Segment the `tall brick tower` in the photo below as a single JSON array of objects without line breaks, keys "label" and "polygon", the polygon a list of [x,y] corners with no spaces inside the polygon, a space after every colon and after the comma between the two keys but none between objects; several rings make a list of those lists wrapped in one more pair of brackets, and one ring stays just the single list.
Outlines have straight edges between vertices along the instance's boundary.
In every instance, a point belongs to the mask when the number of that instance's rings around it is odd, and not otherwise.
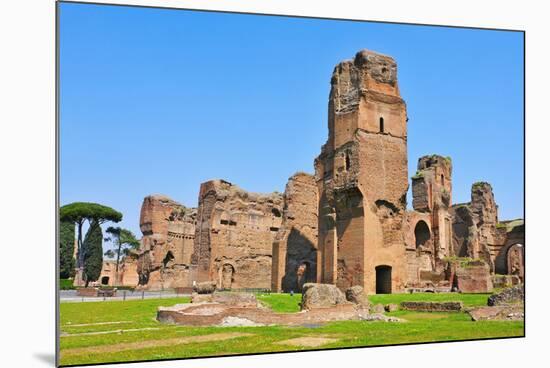
[{"label": "tall brick tower", "polygon": [[397,80],[397,65],[393,58],[366,50],[357,53],[353,59],[342,62],[336,66],[332,75],[328,114],[329,137],[315,163],[317,181],[319,189],[319,209],[318,282],[333,283],[342,289],[355,285],[362,285],[368,293],[386,293],[402,290],[406,281],[405,251],[403,230],[408,184],[407,155],[407,117],[405,101],[400,96]]}]

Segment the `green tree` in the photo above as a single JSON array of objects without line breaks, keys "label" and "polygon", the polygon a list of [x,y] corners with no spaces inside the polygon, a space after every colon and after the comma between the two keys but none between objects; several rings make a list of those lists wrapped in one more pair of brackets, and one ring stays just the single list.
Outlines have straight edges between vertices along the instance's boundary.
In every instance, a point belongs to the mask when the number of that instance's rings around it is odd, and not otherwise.
[{"label": "green tree", "polygon": [[103,247],[102,249],[103,235],[100,224],[96,221],[92,221],[84,239],[82,248],[84,269],[83,270],[83,275],[85,283],[85,287],[88,287],[89,282],[95,281],[99,279],[101,273],[103,261]]},{"label": "green tree", "polygon": [[116,257],[115,282],[118,282],[119,265],[121,260],[121,255],[126,256],[130,253],[130,251],[139,248],[140,242],[136,238],[134,234],[129,230],[119,227],[110,227],[105,231],[111,236],[104,239],[107,241],[111,241],[115,246],[115,251],[109,250],[105,253],[106,256],[111,257],[117,256]]},{"label": "green tree", "polygon": [[59,255],[60,273],[60,277],[65,279],[74,276],[74,272],[75,262],[74,258],[75,236],[75,223],[68,221],[62,221],[60,224],[60,234]]},{"label": "green tree", "polygon": [[84,224],[88,221],[90,227],[94,222],[100,225],[105,222],[109,221],[117,223],[122,220],[122,214],[112,208],[95,203],[83,202],[74,202],[61,207],[60,210],[60,220],[62,221],[73,222],[77,228],[77,256],[76,263],[81,277],[84,277],[83,273],[84,261],[84,254],[82,251],[83,244],[82,237],[82,232]]}]

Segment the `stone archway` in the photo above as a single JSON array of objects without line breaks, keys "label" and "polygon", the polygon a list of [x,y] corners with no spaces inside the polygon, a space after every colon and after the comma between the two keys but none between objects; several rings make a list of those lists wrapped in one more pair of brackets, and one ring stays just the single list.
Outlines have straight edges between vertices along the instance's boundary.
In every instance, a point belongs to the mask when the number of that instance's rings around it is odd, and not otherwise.
[{"label": "stone archway", "polygon": [[234,279],[234,275],[235,271],[233,266],[227,263],[222,266],[221,271],[221,281],[220,283],[221,289],[231,289],[233,285]]},{"label": "stone archway", "polygon": [[101,285],[109,285],[109,278],[110,280],[109,276],[103,276],[101,279]]},{"label": "stone archway", "polygon": [[385,265],[380,265],[375,268],[376,272],[376,294],[392,294],[392,280],[391,282],[392,274],[392,267]]},{"label": "stone archway", "polygon": [[416,224],[414,232],[416,248],[427,247],[429,246],[431,237],[430,230],[426,222],[422,220],[421,220]]}]

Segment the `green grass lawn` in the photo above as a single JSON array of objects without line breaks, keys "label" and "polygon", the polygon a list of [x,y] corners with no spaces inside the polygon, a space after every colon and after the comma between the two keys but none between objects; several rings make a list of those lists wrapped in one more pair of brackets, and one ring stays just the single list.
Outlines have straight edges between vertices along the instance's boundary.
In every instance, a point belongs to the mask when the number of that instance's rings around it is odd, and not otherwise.
[{"label": "green grass lawn", "polygon": [[[272,326],[258,327],[190,327],[160,324],[155,319],[157,307],[189,302],[188,298],[166,298],[160,299],[74,303],[61,303],[61,365],[146,360],[239,354],[265,352],[307,350],[308,348],[279,343],[296,337],[328,337],[336,340],[317,348],[353,347],[419,342],[447,341],[516,336],[523,336],[523,322],[472,322],[466,313],[426,313],[399,311],[387,314],[406,319],[404,323],[345,321],[329,323],[316,328]],[[462,300],[467,306],[484,305],[488,295],[462,294],[394,294],[370,296],[373,303],[398,303],[405,300]],[[291,312],[299,310],[300,295],[276,294],[260,294],[257,298],[279,312]],[[196,341],[198,336],[215,335],[241,332],[242,336],[216,341]],[[162,347],[162,342],[170,338],[170,345]],[[145,342],[145,346],[135,346],[141,342]]]}]

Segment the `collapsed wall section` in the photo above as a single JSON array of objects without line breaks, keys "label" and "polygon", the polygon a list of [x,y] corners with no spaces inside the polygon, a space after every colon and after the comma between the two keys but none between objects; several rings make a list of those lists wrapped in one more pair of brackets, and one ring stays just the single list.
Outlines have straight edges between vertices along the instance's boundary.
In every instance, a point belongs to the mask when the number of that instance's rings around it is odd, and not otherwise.
[{"label": "collapsed wall section", "polygon": [[191,256],[194,248],[194,242],[196,218],[196,208],[188,208],[165,196],[159,195],[152,195],[145,198],[142,205],[140,217],[140,228],[143,235],[136,267],[139,278],[139,284],[150,290],[191,286],[190,273]]},{"label": "collapsed wall section", "polygon": [[304,173],[298,173],[289,178],[284,195],[284,206],[281,227],[277,233],[273,245],[272,282],[271,288],[273,291],[300,292],[305,282],[317,282],[317,264],[318,190],[314,176]]}]

